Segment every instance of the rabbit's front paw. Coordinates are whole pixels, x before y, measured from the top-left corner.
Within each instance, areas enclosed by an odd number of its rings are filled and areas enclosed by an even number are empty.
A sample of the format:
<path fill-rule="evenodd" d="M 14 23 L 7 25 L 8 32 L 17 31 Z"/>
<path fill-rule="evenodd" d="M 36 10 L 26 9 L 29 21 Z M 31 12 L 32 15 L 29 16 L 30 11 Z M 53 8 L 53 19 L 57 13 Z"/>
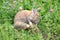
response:
<path fill-rule="evenodd" d="M 27 24 L 28 25 L 26 25 L 28 29 L 29 27 L 31 26 Z"/>

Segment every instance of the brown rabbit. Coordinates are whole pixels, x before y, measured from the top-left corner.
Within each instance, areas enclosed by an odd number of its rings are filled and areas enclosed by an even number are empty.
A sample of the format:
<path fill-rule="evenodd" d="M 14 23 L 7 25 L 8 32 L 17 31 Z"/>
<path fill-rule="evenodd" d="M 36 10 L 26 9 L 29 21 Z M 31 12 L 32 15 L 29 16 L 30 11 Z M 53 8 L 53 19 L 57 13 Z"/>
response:
<path fill-rule="evenodd" d="M 37 31 L 38 29 L 37 24 L 39 19 L 39 15 L 37 11 L 38 10 L 33 9 L 31 10 L 22 10 L 18 12 L 15 16 L 14 21 L 14 28 L 18 29 L 18 30 L 30 28 L 30 29 L 33 29 L 32 25 L 34 25 L 32 24 L 36 25 Z M 34 30 L 32 30 L 32 31 L 33 31 Z"/>

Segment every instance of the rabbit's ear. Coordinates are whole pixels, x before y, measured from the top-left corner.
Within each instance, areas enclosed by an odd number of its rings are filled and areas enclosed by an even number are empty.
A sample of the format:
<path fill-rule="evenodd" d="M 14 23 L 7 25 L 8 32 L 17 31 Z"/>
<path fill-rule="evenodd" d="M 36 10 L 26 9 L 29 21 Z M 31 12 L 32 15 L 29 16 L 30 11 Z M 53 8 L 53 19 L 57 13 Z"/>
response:
<path fill-rule="evenodd" d="M 37 10 L 36 9 L 32 9 L 32 14 L 38 13 L 37 12 Z"/>
<path fill-rule="evenodd" d="M 32 9 L 32 12 L 30 16 L 33 17 L 34 17 L 35 14 L 37 14 L 37 10 L 36 9 Z"/>

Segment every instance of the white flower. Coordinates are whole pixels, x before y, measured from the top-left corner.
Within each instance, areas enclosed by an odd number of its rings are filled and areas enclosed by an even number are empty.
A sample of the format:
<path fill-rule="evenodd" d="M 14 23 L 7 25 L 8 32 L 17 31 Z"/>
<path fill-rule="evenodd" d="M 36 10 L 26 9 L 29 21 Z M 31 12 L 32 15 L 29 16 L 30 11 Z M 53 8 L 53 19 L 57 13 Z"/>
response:
<path fill-rule="evenodd" d="M 23 9 L 21 5 L 19 8 L 19 10 L 22 10 Z"/>
<path fill-rule="evenodd" d="M 17 4 L 17 2 L 15 1 L 12 2 L 15 4 Z"/>
<path fill-rule="evenodd" d="M 53 9 L 50 9 L 50 12 L 53 12 Z"/>
<path fill-rule="evenodd" d="M 20 0 L 20 2 L 23 2 L 23 0 Z"/>

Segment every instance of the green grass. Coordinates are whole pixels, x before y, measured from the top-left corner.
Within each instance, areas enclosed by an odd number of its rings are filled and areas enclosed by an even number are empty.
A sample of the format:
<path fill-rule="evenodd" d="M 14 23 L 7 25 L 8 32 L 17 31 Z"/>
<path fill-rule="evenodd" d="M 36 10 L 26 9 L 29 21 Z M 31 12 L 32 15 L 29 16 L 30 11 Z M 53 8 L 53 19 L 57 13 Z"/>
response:
<path fill-rule="evenodd" d="M 45 40 L 43 39 L 50 40 L 60 40 L 60 13 L 59 15 L 60 11 L 60 1 L 58 0 L 22 0 L 22 2 L 19 0 L 14 1 L 14 0 L 13 1 L 9 0 L 10 1 L 6 0 L 1 0 L 0 3 L 0 40 Z M 40 17 L 39 21 L 38 26 L 40 30 L 40 33 L 36 34 L 32 34 L 29 30 L 25 30 L 19 31 L 15 29 L 14 30 L 13 22 L 15 14 L 19 11 L 19 7 L 21 7 L 21 5 L 24 10 L 28 9 L 26 10 L 31 10 L 33 7 L 37 9 L 40 8 L 39 12 L 38 10 Z M 51 10 L 52 8 L 52 12 Z"/>

